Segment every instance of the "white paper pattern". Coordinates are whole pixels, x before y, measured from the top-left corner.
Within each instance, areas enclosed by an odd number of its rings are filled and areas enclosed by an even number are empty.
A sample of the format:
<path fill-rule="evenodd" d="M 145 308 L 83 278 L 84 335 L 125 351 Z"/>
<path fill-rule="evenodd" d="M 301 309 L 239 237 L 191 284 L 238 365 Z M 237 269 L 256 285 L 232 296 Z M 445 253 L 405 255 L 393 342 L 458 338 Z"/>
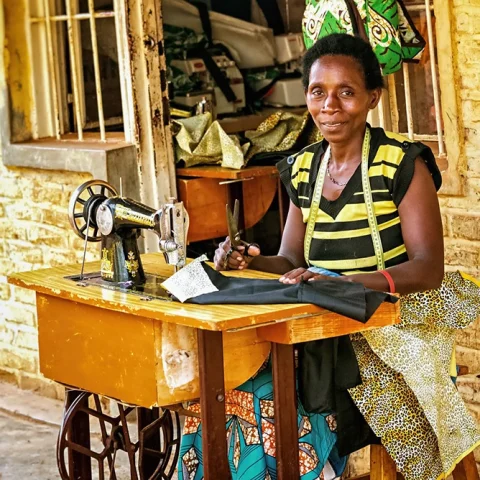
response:
<path fill-rule="evenodd" d="M 207 274 L 202 267 L 201 262 L 207 260 L 207 256 L 203 255 L 190 263 L 161 284 L 163 288 L 164 288 L 174 296 L 182 303 L 188 299 L 203 294 L 219 291 L 213 284 Z"/>

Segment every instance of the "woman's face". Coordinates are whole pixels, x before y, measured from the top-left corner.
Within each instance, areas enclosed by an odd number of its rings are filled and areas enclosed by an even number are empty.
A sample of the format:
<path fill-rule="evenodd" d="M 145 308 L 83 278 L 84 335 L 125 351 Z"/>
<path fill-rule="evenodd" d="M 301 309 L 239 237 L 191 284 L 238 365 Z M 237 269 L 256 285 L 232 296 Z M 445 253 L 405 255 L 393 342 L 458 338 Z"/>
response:
<path fill-rule="evenodd" d="M 363 134 L 367 117 L 369 110 L 376 107 L 381 95 L 381 89 L 370 90 L 366 89 L 364 74 L 358 62 L 353 57 L 339 55 L 321 57 L 312 65 L 306 97 L 307 107 L 317 126 L 327 141 L 331 143 L 342 143 L 348 141 L 356 134 Z"/>

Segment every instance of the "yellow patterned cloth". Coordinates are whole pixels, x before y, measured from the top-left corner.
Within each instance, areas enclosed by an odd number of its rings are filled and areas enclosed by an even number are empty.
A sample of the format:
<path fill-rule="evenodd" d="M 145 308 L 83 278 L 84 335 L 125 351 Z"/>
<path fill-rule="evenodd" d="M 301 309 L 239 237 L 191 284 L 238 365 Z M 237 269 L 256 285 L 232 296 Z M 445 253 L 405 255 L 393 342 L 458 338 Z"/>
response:
<path fill-rule="evenodd" d="M 406 480 L 430 480 L 446 478 L 461 459 L 480 444 L 480 432 L 449 376 L 450 361 L 455 340 L 455 329 L 466 327 L 480 316 L 480 289 L 477 283 L 457 272 L 446 273 L 441 289 L 401 296 L 401 324 L 377 329 L 352 336 L 352 342 L 357 356 L 363 383 L 349 391 L 354 401 L 377 436 L 381 437 L 382 442 Z"/>
<path fill-rule="evenodd" d="M 210 112 L 205 114 L 194 116 L 190 118 L 173 121 L 175 140 L 175 153 L 177 162 L 184 161 L 186 167 L 202 164 L 221 164 L 222 167 L 237 169 L 244 167 L 245 162 L 244 157 L 249 144 L 242 147 L 237 137 L 233 135 L 229 135 L 225 132 L 217 121 L 212 122 L 212 118 Z"/>
<path fill-rule="evenodd" d="M 285 152 L 295 148 L 302 135 L 308 144 L 319 140 L 319 131 L 315 127 L 308 112 L 301 115 L 285 112 L 276 112 L 268 117 L 258 126 L 256 130 L 246 131 L 245 136 L 249 141 L 241 145 L 239 137 L 227 134 L 218 121 L 212 122 L 211 114 L 207 113 L 184 119 L 173 121 L 173 131 L 175 142 L 175 154 L 177 162 L 184 161 L 186 167 L 203 164 L 217 164 L 223 167 L 238 169 L 245 167 L 248 161 L 256 154 L 270 152 Z"/>
<path fill-rule="evenodd" d="M 308 111 L 301 115 L 280 111 L 271 115 L 260 124 L 255 131 L 245 131 L 245 137 L 250 140 L 251 146 L 247 155 L 248 160 L 256 154 L 266 152 L 280 152 L 290 150 L 294 148 L 300 136 L 307 128 L 319 134 L 318 128 L 309 128 L 313 126 L 310 115 Z M 312 143 L 318 139 L 314 138 L 313 140 L 308 139 L 307 143 Z"/>

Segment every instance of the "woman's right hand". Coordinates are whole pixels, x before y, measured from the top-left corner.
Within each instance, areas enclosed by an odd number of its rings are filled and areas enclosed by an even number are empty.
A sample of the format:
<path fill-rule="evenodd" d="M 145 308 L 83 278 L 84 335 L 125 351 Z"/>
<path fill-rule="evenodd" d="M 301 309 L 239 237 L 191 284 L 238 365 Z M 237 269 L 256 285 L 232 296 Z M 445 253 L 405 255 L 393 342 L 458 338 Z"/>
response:
<path fill-rule="evenodd" d="M 219 271 L 231 269 L 237 269 L 239 270 L 246 269 L 254 257 L 260 255 L 260 248 L 254 244 L 243 246 L 239 246 L 235 251 L 231 246 L 230 238 L 226 237 L 225 241 L 220 243 L 215 253 L 214 259 L 215 269 Z M 248 252 L 246 250 L 248 246 Z M 244 254 L 248 253 L 248 255 Z"/>

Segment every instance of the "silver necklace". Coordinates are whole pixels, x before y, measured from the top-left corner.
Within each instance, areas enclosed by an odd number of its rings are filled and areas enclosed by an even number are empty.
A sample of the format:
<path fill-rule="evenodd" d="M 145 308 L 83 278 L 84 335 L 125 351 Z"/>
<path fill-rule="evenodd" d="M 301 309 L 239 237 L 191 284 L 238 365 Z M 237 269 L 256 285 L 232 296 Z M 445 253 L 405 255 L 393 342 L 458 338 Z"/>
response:
<path fill-rule="evenodd" d="M 333 178 L 331 174 L 329 169 L 330 165 L 330 161 L 331 157 L 328 159 L 326 172 L 330 180 L 336 185 L 342 187 L 347 185 L 348 181 L 344 183 L 339 182 Z"/>

